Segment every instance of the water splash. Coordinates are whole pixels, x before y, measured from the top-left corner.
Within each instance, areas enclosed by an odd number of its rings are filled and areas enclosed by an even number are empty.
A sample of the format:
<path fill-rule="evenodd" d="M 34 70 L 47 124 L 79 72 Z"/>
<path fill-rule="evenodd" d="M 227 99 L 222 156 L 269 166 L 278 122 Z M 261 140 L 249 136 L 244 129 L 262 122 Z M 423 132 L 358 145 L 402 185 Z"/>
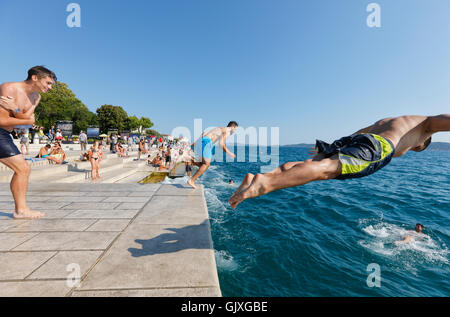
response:
<path fill-rule="evenodd" d="M 226 251 L 222 250 L 218 251 L 219 250 L 215 250 L 214 253 L 217 266 L 220 270 L 232 271 L 237 270 L 239 266 L 234 259 L 233 256 Z"/>
<path fill-rule="evenodd" d="M 406 264 L 428 262 L 434 263 L 441 262 L 444 264 L 449 264 L 448 255 L 449 252 L 445 244 L 436 236 L 433 240 L 432 233 L 429 235 L 423 233 L 419 233 L 391 223 L 379 221 L 377 223 L 366 225 L 361 228 L 369 237 L 358 242 L 361 246 L 376 254 L 390 257 L 395 262 Z M 406 236 L 411 236 L 411 242 L 403 242 Z M 371 220 L 363 220 L 362 224 L 366 223 Z"/>

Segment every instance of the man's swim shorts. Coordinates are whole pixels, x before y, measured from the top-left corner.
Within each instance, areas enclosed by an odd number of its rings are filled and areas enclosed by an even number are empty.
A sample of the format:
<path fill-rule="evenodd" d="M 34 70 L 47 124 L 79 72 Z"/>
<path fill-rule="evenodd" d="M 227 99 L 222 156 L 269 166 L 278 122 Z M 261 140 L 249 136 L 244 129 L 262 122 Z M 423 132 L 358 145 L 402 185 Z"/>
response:
<path fill-rule="evenodd" d="M 16 146 L 13 141 L 12 135 L 7 131 L 1 128 L 0 129 L 0 159 L 6 158 L 14 156 L 21 154 L 21 153 Z"/>
<path fill-rule="evenodd" d="M 201 141 L 202 143 L 202 157 L 207 159 L 211 159 L 215 151 L 214 150 L 214 145 L 212 141 L 209 137 L 202 137 Z"/>
<path fill-rule="evenodd" d="M 387 165 L 391 160 L 395 152 L 395 148 L 390 140 L 375 134 L 358 134 L 339 139 L 330 144 L 324 142 L 319 140 L 316 141 L 316 148 L 319 153 L 324 153 L 326 157 L 330 157 L 337 153 L 342 166 L 342 174 L 336 178 L 342 180 L 352 178 L 358 178 L 370 175 Z"/>

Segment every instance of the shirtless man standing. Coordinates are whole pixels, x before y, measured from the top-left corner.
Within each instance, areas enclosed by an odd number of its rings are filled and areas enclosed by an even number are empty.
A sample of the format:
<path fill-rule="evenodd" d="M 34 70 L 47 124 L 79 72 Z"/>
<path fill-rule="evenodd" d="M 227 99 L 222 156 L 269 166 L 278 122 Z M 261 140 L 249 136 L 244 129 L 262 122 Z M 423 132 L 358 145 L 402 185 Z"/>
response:
<path fill-rule="evenodd" d="M 15 203 L 15 211 L 13 215 L 14 219 L 36 219 L 45 215 L 42 213 L 30 210 L 26 202 L 26 197 L 30 168 L 22 155 L 15 145 L 10 133 L 16 125 L 31 125 L 35 123 L 34 111 L 41 99 L 40 92 L 44 93 L 51 89 L 56 80 L 55 74 L 51 71 L 41 66 L 32 67 L 28 72 L 28 78 L 22 82 L 8 82 L 0 85 L 0 162 L 4 164 L 13 170 L 14 174 L 11 180 L 10 187 Z"/>
<path fill-rule="evenodd" d="M 238 125 L 235 121 L 231 121 L 226 127 L 218 127 L 211 130 L 203 133 L 199 139 L 190 146 L 194 146 L 201 138 L 202 148 L 202 162 L 193 162 L 191 163 L 199 167 L 195 174 L 186 182 L 195 189 L 196 189 L 195 181 L 209 168 L 213 154 L 214 145 L 218 140 L 221 147 L 230 157 L 234 158 L 237 156 L 226 148 L 225 144 L 225 140 L 235 132 L 238 126 Z"/>
<path fill-rule="evenodd" d="M 399 157 L 410 151 L 420 152 L 426 149 L 431 142 L 431 137 L 435 132 L 450 131 L 450 113 L 434 116 L 420 116 L 410 115 L 383 119 L 368 127 L 360 130 L 350 136 L 344 137 L 330 144 L 317 140 L 315 149 L 312 154 L 316 155 L 311 159 L 299 162 L 289 162 L 266 174 L 247 174 L 240 186 L 230 198 L 229 203 L 233 209 L 245 199 L 254 198 L 280 189 L 302 185 L 314 181 L 336 179 L 342 180 L 367 176 L 377 171 L 387 165 L 393 157 Z"/>

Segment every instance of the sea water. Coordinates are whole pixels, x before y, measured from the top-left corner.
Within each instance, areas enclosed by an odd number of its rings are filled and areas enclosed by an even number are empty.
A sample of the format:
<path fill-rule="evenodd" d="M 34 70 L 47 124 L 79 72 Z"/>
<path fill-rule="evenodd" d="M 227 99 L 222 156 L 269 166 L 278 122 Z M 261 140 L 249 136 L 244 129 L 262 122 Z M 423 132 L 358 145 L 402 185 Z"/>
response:
<path fill-rule="evenodd" d="M 281 190 L 258 198 L 246 200 L 234 210 L 228 205 L 228 200 L 246 174 L 260 172 L 261 163 L 247 161 L 243 163 L 214 163 L 198 181 L 204 184 L 221 290 L 224 296 L 450 296 L 450 263 L 448 246 L 450 242 L 450 151 L 425 151 L 421 153 L 411 152 L 400 158 L 395 158 L 383 169 L 365 178 L 342 181 L 334 180 L 311 183 L 303 186 Z M 280 164 L 290 161 L 300 161 L 308 158 L 308 148 L 280 147 Z M 379 266 L 379 286 L 368 282 L 373 271 L 367 270 L 374 264 Z M 425 227 L 424 234 L 420 235 L 413 232 L 416 223 L 422 223 Z M 407 235 L 413 236 L 412 242 L 405 244 L 397 243 Z M 234 179 L 235 185 L 228 184 L 229 179 Z"/>
<path fill-rule="evenodd" d="M 450 242 L 450 151 L 425 151 L 421 153 L 412 152 L 400 158 L 394 158 L 387 167 L 368 177 L 343 181 L 335 180 L 311 183 L 300 187 L 286 189 L 243 202 L 234 210 L 226 203 L 247 172 L 258 173 L 263 163 L 254 162 L 238 163 L 214 163 L 199 181 L 205 185 L 205 195 L 211 221 L 212 235 L 221 289 L 224 296 L 450 296 L 450 267 L 448 246 Z M 280 164 L 290 161 L 300 161 L 308 158 L 308 148 L 280 147 Z M 371 262 L 380 265 L 380 287 L 367 283 L 370 271 L 366 270 Z M 416 222 L 425 225 L 424 235 L 418 235 L 413 232 Z M 407 235 L 412 235 L 412 242 L 405 244 L 397 243 Z M 234 185 L 227 184 L 229 179 L 233 179 Z"/>

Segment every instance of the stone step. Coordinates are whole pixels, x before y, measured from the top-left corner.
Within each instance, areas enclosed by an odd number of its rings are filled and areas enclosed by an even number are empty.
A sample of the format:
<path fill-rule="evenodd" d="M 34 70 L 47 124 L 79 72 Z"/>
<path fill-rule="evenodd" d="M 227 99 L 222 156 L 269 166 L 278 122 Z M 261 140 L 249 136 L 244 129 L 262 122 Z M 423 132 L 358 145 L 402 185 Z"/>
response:
<path fill-rule="evenodd" d="M 64 177 L 57 180 L 54 181 L 56 182 L 66 183 L 77 182 L 84 182 L 85 180 L 89 180 L 91 177 L 91 169 L 89 164 L 89 168 L 78 170 L 80 171 L 73 171 L 67 172 L 67 173 Z M 112 163 L 105 165 L 100 164 L 100 174 L 112 171 L 115 171 L 123 169 L 123 163 Z"/>
<path fill-rule="evenodd" d="M 116 171 L 111 171 L 102 173 L 102 171 L 100 174 L 102 178 L 98 180 L 95 181 L 95 183 L 115 183 L 136 173 L 137 169 L 138 168 L 123 168 L 119 171 L 115 170 Z"/>
<path fill-rule="evenodd" d="M 127 184 L 133 183 L 137 183 L 141 180 L 148 176 L 151 172 L 137 171 L 136 172 L 116 182 L 117 183 L 129 183 Z"/>
<path fill-rule="evenodd" d="M 103 160 L 100 166 L 100 174 L 106 173 L 113 172 L 117 173 L 118 170 L 125 170 L 132 169 L 135 171 L 139 170 L 146 162 L 133 162 L 132 159 L 125 159 L 117 158 L 115 159 L 108 159 L 107 163 Z M 68 183 L 73 182 L 83 182 L 91 179 L 91 169 L 90 162 L 82 162 L 83 164 L 81 169 L 77 170 L 70 170 L 65 174 L 63 178 L 60 178 L 54 182 Z"/>

